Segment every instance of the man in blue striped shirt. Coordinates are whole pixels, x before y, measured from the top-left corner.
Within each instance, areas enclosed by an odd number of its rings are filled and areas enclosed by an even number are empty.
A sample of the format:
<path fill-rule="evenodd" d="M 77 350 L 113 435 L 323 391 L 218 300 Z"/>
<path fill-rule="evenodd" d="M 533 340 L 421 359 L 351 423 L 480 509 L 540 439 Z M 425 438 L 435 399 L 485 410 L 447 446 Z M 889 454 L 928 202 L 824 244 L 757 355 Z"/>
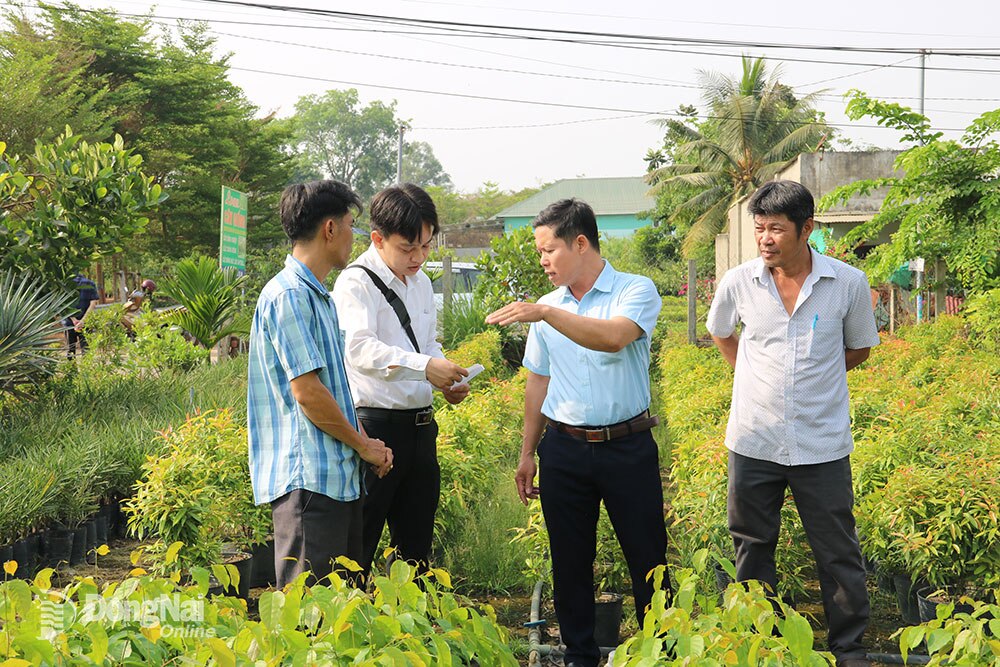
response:
<path fill-rule="evenodd" d="M 358 425 L 345 372 L 343 339 L 334 303 L 322 281 L 334 268 L 343 269 L 348 263 L 352 245 L 354 213 L 361 214 L 361 199 L 346 184 L 330 180 L 290 186 L 281 194 L 280 211 L 282 225 L 293 246 L 284 268 L 264 287 L 256 305 L 250 338 L 248 398 L 249 462 L 255 500 L 259 504 L 270 503 L 275 529 L 275 561 L 278 587 L 283 586 L 308 569 L 319 580 L 331 574 L 333 560 L 341 554 L 359 562 L 362 558 L 362 531 L 361 472 L 364 460 L 382 477 L 392 468 L 392 452 L 381 440 L 369 438 Z"/>

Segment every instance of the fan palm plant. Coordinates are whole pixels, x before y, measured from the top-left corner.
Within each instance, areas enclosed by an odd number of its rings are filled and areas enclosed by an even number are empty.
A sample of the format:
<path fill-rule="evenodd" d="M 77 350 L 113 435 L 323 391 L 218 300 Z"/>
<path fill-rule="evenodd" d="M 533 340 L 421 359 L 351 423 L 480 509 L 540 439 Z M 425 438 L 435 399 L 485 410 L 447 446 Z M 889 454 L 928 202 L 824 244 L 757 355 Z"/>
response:
<path fill-rule="evenodd" d="M 173 278 L 163 281 L 162 291 L 166 297 L 175 301 L 183 307 L 170 314 L 170 320 L 185 330 L 201 345 L 210 349 L 228 335 L 246 335 L 250 331 L 251 315 L 243 309 L 241 291 L 246 279 L 231 268 L 221 269 L 213 259 L 202 257 L 183 259 L 177 264 Z"/>
<path fill-rule="evenodd" d="M 790 159 L 804 151 L 812 150 L 829 130 L 816 116 L 812 103 L 815 94 L 797 100 L 789 87 L 779 83 L 780 67 L 768 75 L 764 60 L 744 57 L 742 78 L 734 79 L 717 73 L 701 72 L 701 83 L 711 118 L 695 127 L 675 120 L 656 121 L 669 130 L 676 143 L 673 163 L 654 168 L 646 175 L 655 196 L 671 188 L 688 186 L 690 195 L 672 212 L 671 223 L 681 216 L 691 216 L 694 220 L 683 241 L 683 252 L 689 256 L 700 245 L 711 242 L 726 226 L 728 209 L 743 197 L 753 192 L 760 184 L 776 175 Z"/>
<path fill-rule="evenodd" d="M 72 294 L 68 292 L 49 292 L 39 278 L 19 276 L 11 269 L 0 277 L 0 394 L 9 393 L 18 396 L 24 396 L 23 386 L 36 384 L 54 372 L 58 357 L 53 353 L 59 346 L 62 329 L 61 318 L 67 315 L 71 309 Z"/>

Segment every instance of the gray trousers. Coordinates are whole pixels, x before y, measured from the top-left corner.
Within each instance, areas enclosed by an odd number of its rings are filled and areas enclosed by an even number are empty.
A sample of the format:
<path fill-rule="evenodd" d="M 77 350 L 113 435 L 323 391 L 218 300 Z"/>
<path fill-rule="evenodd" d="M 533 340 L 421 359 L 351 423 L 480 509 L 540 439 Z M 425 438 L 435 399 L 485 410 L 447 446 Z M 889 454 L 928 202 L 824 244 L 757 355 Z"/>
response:
<path fill-rule="evenodd" d="M 743 456 L 730 451 L 728 462 L 728 521 L 736 552 L 737 580 L 758 580 L 777 589 L 775 555 L 780 527 L 780 512 L 787 487 L 791 491 L 816 561 L 827 625 L 829 649 L 839 660 L 865 658 L 865 651 L 862 640 L 869 619 L 869 602 L 853 512 L 853 494 L 849 456 L 824 464 L 787 466 Z"/>
<path fill-rule="evenodd" d="M 297 489 L 275 500 L 271 504 L 275 536 L 275 571 L 279 590 L 303 572 L 310 570 L 313 575 L 307 583 L 314 584 L 326 577 L 333 571 L 332 561 L 341 554 L 359 563 L 362 559 L 362 499 L 344 502 L 334 500 L 325 495 L 302 489 Z"/>

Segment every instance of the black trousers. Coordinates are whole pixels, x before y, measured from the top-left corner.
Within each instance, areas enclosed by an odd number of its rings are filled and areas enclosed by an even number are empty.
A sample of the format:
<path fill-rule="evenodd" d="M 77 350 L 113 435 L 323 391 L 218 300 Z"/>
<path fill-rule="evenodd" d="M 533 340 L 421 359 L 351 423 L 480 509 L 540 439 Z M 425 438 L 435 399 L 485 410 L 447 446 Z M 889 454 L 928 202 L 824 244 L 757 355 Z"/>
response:
<path fill-rule="evenodd" d="M 310 584 L 322 579 L 333 571 L 332 561 L 338 556 L 344 555 L 360 563 L 362 556 L 362 499 L 346 502 L 337 501 L 323 494 L 301 489 L 297 489 L 275 500 L 271 504 L 275 536 L 275 565 L 278 589 L 290 583 L 304 571 L 311 570 Z"/>
<path fill-rule="evenodd" d="M 824 464 L 787 466 L 743 456 L 729 451 L 728 520 L 736 551 L 737 580 L 758 580 L 776 589 L 775 553 L 780 529 L 780 512 L 787 487 L 791 491 L 816 561 L 827 623 L 829 648 L 838 660 L 866 657 L 862 641 L 870 611 L 863 565 L 853 512 L 853 494 L 849 456 Z"/>
<path fill-rule="evenodd" d="M 417 427 L 412 416 L 408 419 L 391 420 L 360 418 L 369 437 L 381 439 L 393 452 L 393 469 L 381 479 L 368 467 L 365 478 L 367 493 L 364 500 L 363 557 L 360 563 L 366 576 L 370 571 L 384 526 L 388 523 L 390 534 L 390 546 L 396 549 L 396 556 L 415 563 L 423 570 L 428 567 L 432 542 L 435 516 L 439 503 L 441 478 L 436 449 L 438 430 L 436 420 Z"/>
<path fill-rule="evenodd" d="M 68 327 L 66 331 L 68 347 L 68 358 L 73 359 L 76 355 L 76 351 L 78 346 L 82 354 L 87 349 L 87 342 L 84 334 L 72 327 Z"/>
<path fill-rule="evenodd" d="M 596 531 L 601 500 L 604 502 L 630 571 L 637 612 L 640 622 L 652 598 L 653 586 L 645 577 L 656 566 L 666 563 L 667 542 L 657 445 L 649 431 L 599 443 L 586 443 L 548 427 L 538 447 L 540 496 L 552 557 L 555 609 L 563 642 L 566 646 L 565 663 L 573 661 L 588 667 L 596 667 L 601 654 L 594 638 L 595 615 L 593 566 L 596 554 Z"/>

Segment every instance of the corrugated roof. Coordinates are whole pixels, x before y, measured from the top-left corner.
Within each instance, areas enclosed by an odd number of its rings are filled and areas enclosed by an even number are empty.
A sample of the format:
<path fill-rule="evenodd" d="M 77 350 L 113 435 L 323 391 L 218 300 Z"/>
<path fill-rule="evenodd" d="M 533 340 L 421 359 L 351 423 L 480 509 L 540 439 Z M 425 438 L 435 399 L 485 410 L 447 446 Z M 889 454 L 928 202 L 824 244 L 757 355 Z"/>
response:
<path fill-rule="evenodd" d="M 550 204 L 561 199 L 574 197 L 583 200 L 593 208 L 596 215 L 633 214 L 652 209 L 655 205 L 655 200 L 647 195 L 650 186 L 644 181 L 643 177 L 617 177 L 615 178 L 585 178 L 560 180 L 532 196 L 498 213 L 494 217 L 498 219 L 516 217 L 533 217 Z"/>

